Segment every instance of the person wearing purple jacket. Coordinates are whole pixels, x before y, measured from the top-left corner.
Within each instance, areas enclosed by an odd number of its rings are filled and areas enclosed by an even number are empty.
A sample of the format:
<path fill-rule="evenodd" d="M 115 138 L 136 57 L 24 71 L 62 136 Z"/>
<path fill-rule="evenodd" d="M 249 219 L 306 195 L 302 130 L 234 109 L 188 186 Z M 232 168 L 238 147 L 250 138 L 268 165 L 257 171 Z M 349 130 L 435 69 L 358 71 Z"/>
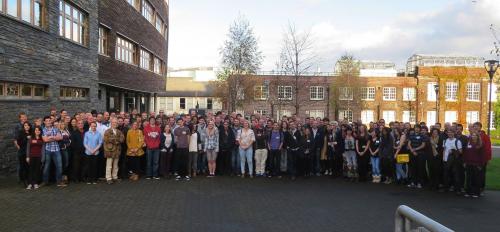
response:
<path fill-rule="evenodd" d="M 269 155 L 270 169 L 269 177 L 276 176 L 278 176 L 278 178 L 281 178 L 281 169 L 280 171 L 281 163 L 281 151 L 283 144 L 284 137 L 282 131 L 280 131 L 279 124 L 276 122 L 273 123 L 273 128 L 269 134 L 268 135 L 268 146 L 270 157 Z"/>

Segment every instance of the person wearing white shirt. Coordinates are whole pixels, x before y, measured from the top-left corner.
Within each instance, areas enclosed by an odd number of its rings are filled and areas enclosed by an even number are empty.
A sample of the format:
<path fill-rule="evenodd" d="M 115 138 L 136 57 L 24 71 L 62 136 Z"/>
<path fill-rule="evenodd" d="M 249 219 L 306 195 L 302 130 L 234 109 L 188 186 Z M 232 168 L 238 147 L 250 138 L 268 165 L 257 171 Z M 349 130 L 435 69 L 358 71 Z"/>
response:
<path fill-rule="evenodd" d="M 237 136 L 237 140 L 239 143 L 239 153 L 240 159 L 241 177 L 244 178 L 245 176 L 245 165 L 247 162 L 248 166 L 249 177 L 253 179 L 253 144 L 255 141 L 255 136 L 253 130 L 249 128 L 249 122 L 244 120 L 243 124 L 243 128 L 238 132 Z"/>
<path fill-rule="evenodd" d="M 454 167 L 454 162 L 459 162 L 461 158 L 462 154 L 462 145 L 461 141 L 455 138 L 455 130 L 448 130 L 447 132 L 448 138 L 444 141 L 443 146 L 444 151 L 443 152 L 443 168 L 444 174 L 443 172 L 444 185 L 445 189 L 449 187 L 449 191 L 456 191 L 458 195 L 461 191 L 459 184 L 460 173 Z"/>

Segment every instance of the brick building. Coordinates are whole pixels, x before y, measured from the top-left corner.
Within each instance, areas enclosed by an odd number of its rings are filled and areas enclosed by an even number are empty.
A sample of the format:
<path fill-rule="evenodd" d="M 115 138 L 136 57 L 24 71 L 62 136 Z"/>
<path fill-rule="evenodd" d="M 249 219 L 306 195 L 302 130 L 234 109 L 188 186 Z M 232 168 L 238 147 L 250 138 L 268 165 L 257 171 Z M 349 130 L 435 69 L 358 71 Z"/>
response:
<path fill-rule="evenodd" d="M 436 98 L 435 85 L 439 86 L 438 100 L 439 122 L 458 122 L 465 125 L 479 120 L 487 126 L 488 76 L 483 68 L 465 67 L 419 67 L 417 76 L 381 77 L 357 77 L 350 80 L 333 75 L 321 76 L 302 76 L 298 78 L 298 101 L 300 106 L 298 116 L 303 117 L 327 117 L 334 119 L 361 120 L 365 123 L 383 118 L 387 121 L 403 121 L 413 123 L 423 121 L 433 125 L 436 121 Z M 242 110 L 245 114 L 260 113 L 278 118 L 284 115 L 290 116 L 295 113 L 295 96 L 294 92 L 295 80 L 294 76 L 262 75 L 262 82 L 256 83 L 254 96 L 246 102 Z M 494 83 L 492 100 L 496 101 L 496 87 Z"/>

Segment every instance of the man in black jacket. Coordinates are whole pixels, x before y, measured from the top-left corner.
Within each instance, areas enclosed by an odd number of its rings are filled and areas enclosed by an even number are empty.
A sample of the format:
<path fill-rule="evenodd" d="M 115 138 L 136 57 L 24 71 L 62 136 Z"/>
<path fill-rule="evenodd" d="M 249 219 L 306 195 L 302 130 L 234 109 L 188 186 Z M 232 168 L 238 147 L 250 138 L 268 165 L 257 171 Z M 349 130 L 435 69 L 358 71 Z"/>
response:
<path fill-rule="evenodd" d="M 316 176 L 320 176 L 320 171 L 321 173 L 320 166 L 320 162 L 321 150 L 323 146 L 324 142 L 324 133 L 318 126 L 318 122 L 315 120 L 310 121 L 311 125 L 310 129 L 312 137 L 314 141 L 314 148 L 315 148 L 312 154 L 313 169 L 312 171 Z"/>
<path fill-rule="evenodd" d="M 73 130 L 70 135 L 71 143 L 70 147 L 72 156 L 71 157 L 72 161 L 71 162 L 71 167 L 68 169 L 71 170 L 70 181 L 77 182 L 81 181 L 83 178 L 83 174 L 81 171 L 83 157 L 85 149 L 83 144 L 84 140 L 84 132 L 85 134 L 84 125 L 84 121 L 77 121 L 77 130 Z"/>
<path fill-rule="evenodd" d="M 285 138 L 285 144 L 287 145 L 288 155 L 288 169 L 290 173 L 292 180 L 296 180 L 297 170 L 297 161 L 298 157 L 302 151 L 303 138 L 301 132 L 297 128 L 295 122 L 291 121 L 289 127 L 290 125 L 290 130 L 286 131 L 284 136 Z"/>

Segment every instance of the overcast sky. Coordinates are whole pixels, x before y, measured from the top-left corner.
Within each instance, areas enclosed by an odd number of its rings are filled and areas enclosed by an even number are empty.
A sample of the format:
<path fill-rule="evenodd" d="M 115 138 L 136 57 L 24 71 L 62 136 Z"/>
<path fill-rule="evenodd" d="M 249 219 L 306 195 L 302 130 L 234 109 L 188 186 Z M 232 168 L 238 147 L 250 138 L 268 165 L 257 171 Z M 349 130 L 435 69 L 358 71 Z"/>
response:
<path fill-rule="evenodd" d="M 289 21 L 295 23 L 299 30 L 310 30 L 313 36 L 315 50 L 320 60 L 316 66 L 323 71 L 332 71 L 336 60 L 343 54 L 347 52 L 359 59 L 368 60 L 383 60 L 395 62 L 398 68 L 403 68 L 408 58 L 414 53 L 472 55 L 490 58 L 490 53 L 493 43 L 493 38 L 489 29 L 490 24 L 496 24 L 500 29 L 500 0 L 348 0 L 170 0 L 170 24 L 169 67 L 219 66 L 220 60 L 219 51 L 226 37 L 230 25 L 241 13 L 249 20 L 259 41 L 259 46 L 264 56 L 262 70 L 272 70 L 281 46 L 283 32 Z"/>

